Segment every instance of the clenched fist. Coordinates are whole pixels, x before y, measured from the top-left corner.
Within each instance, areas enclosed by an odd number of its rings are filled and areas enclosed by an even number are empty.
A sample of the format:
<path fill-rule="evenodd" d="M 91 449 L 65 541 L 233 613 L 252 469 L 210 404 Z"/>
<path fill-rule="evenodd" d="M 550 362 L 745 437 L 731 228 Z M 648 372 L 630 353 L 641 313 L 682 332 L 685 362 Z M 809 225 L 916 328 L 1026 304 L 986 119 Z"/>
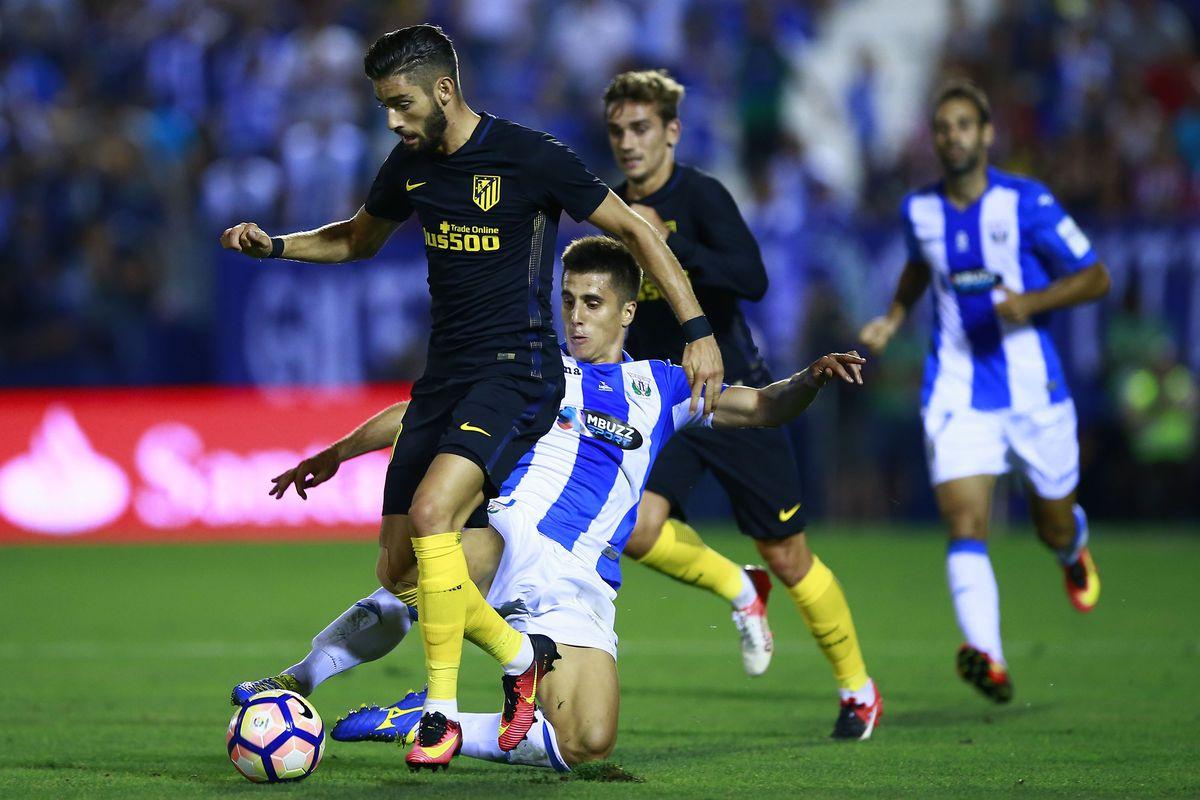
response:
<path fill-rule="evenodd" d="M 248 222 L 243 222 L 225 230 L 220 238 L 222 247 L 243 253 L 249 256 L 257 258 L 264 258 L 270 255 L 272 248 L 271 238 L 256 223 Z"/>

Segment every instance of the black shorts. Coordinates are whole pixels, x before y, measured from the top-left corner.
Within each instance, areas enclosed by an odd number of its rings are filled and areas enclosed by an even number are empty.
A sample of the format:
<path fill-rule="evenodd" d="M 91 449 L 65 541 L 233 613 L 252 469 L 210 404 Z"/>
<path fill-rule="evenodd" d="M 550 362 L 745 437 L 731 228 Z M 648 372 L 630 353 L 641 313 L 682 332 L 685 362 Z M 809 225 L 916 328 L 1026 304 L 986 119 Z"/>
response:
<path fill-rule="evenodd" d="M 500 488 L 518 461 L 550 427 L 556 418 L 564 391 L 562 372 L 555 370 L 555 374 L 543 379 L 506 375 L 484 376 L 473 382 L 438 383 L 423 380 L 416 385 L 393 449 L 385 479 L 383 514 L 408 514 L 414 494 L 435 456 L 440 453 L 453 453 L 472 460 L 483 470 L 485 499 L 497 496 Z M 473 512 L 466 527 L 484 527 L 488 525 L 485 503 Z"/>
<path fill-rule="evenodd" d="M 806 520 L 801 499 L 799 474 L 790 440 L 784 430 L 776 428 L 720 429 L 691 428 L 681 432 L 667 442 L 653 467 L 645 489 L 665 497 L 671 503 L 671 516 L 684 520 L 683 504 L 704 472 L 710 470 L 729 496 L 736 522 L 742 532 L 756 539 L 772 540 L 783 539 L 805 530 Z"/>

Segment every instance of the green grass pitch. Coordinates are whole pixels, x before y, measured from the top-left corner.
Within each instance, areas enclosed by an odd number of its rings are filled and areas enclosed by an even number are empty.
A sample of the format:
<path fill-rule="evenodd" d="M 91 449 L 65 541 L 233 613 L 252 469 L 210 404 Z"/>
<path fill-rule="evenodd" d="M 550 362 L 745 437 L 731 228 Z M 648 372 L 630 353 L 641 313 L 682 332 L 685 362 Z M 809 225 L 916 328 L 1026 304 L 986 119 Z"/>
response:
<path fill-rule="evenodd" d="M 238 776 L 223 753 L 229 689 L 237 681 L 271 674 L 304 654 L 310 637 L 341 610 L 373 589 L 374 543 L 122 546 L 0 549 L 0 797 L 102 797 L 620 797 L 1135 797 L 1200 795 L 1197 678 L 1200 674 L 1200 537 L 1100 524 L 1093 535 L 1104 591 L 1098 611 L 1083 617 L 1069 608 L 1053 561 L 1024 529 L 994 540 L 992 550 L 1002 594 L 1004 629 L 1017 695 L 1011 706 L 993 707 L 956 679 L 952 659 L 959 642 L 943 578 L 943 543 L 934 531 L 815 530 L 813 545 L 838 574 L 849 596 L 869 667 L 885 697 L 885 714 L 872 742 L 841 745 L 827 738 L 837 710 L 831 675 L 785 593 L 777 588 L 770 607 L 778 650 L 768 675 L 750 680 L 742 672 L 733 630 L 722 602 L 628 562 L 618 613 L 623 691 L 619 741 L 613 759 L 642 782 L 605 782 L 458 759 L 448 773 L 409 775 L 394 745 L 330 743 L 318 772 L 299 785 L 255 786 Z M 359 701 L 390 701 L 422 681 L 420 643 L 414 636 L 389 657 L 324 684 L 313 698 L 327 725 Z M 499 709 L 498 669 L 473 651 L 465 659 L 460 701 L 465 710 Z M 739 560 L 752 558 L 750 542 L 708 527 L 709 541 Z"/>

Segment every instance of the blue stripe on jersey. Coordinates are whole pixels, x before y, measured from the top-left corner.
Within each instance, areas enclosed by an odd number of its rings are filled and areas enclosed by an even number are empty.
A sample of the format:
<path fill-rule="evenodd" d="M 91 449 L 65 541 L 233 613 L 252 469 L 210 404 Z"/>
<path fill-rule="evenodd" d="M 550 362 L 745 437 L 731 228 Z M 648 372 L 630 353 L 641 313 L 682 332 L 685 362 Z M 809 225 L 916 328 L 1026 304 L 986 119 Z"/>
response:
<path fill-rule="evenodd" d="M 972 389 L 972 407 L 983 410 L 1006 408 L 1012 404 L 1007 376 L 1007 364 L 1002 345 L 1001 331 L 990 292 L 963 293 L 952 290 L 959 308 L 963 327 L 971 346 L 973 366 Z M 960 271 L 985 268 L 980 238 L 982 234 L 980 220 L 981 203 L 977 202 L 960 212 L 942 196 L 942 201 L 945 224 L 945 238 L 947 265 L 950 275 Z"/>
<path fill-rule="evenodd" d="M 921 391 L 921 406 L 926 407 L 929 403 L 938 371 L 941 342 L 941 322 L 938 307 L 936 296 L 932 301 L 933 320 L 930 352 L 927 354 Z M 940 276 L 936 274 L 931 276 L 931 280 L 941 280 Z"/>
<path fill-rule="evenodd" d="M 617 591 L 622 583 L 622 574 L 620 564 L 620 555 L 623 551 L 636 523 L 638 508 L 636 503 L 627 513 L 619 525 L 616 534 L 610 541 L 610 547 L 602 551 L 595 566 L 597 572 L 603 581 Z M 606 554 L 611 550 L 617 557 L 611 558 Z"/>
<path fill-rule="evenodd" d="M 624 451 L 614 445 L 604 444 L 594 447 L 584 447 L 582 441 L 564 491 L 549 509 L 537 527 L 540 532 L 570 550 L 599 514 L 617 480 Z M 623 390 L 624 383 L 619 365 L 592 365 L 581 381 L 584 408 L 610 414 L 622 420 L 629 419 L 629 406 Z M 599 386 L 602 381 L 612 388 L 608 391 L 600 391 Z"/>

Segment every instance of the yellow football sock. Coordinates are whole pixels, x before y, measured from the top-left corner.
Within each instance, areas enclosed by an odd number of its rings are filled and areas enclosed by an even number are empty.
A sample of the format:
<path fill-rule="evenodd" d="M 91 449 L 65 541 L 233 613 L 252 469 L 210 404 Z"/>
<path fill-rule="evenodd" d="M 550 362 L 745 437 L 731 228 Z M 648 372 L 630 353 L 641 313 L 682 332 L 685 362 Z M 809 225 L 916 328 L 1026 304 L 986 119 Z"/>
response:
<path fill-rule="evenodd" d="M 522 635 L 505 621 L 494 608 L 489 605 L 477 587 L 471 580 L 464 584 L 466 596 L 466 613 L 464 633 L 465 638 L 489 654 L 503 665 L 509 664 L 517 657 L 522 645 Z"/>
<path fill-rule="evenodd" d="M 412 541 L 418 564 L 418 616 L 424 642 L 429 693 L 428 698 L 435 700 L 456 700 L 457 679 L 461 658 L 466 609 L 466 593 L 462 588 L 470 581 L 459 532 L 449 532 L 422 537 L 414 537 Z"/>
<path fill-rule="evenodd" d="M 866 685 L 868 678 L 849 607 L 844 594 L 832 571 L 814 555 L 811 569 L 800 582 L 788 589 L 806 625 L 830 662 L 840 688 L 856 691 Z"/>
<path fill-rule="evenodd" d="M 743 578 L 742 569 L 724 556 L 706 545 L 695 530 L 685 523 L 674 519 L 668 519 L 662 528 L 655 545 L 638 561 L 656 570 L 680 581 L 706 589 L 731 602 L 735 599 L 742 590 Z"/>
<path fill-rule="evenodd" d="M 417 609 L 418 605 L 418 591 L 416 586 L 408 586 L 397 591 L 392 591 L 393 595 L 407 605 Z"/>

